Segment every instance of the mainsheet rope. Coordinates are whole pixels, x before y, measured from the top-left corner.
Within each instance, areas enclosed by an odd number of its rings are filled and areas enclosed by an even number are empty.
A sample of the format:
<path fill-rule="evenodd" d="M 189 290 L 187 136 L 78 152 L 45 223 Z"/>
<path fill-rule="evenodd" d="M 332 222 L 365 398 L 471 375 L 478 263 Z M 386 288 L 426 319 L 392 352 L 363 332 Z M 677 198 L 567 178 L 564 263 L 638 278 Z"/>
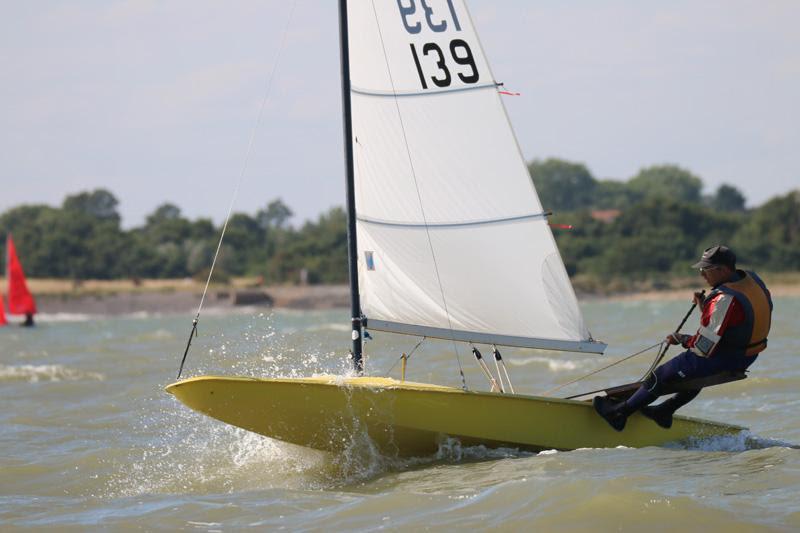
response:
<path fill-rule="evenodd" d="M 271 91 L 273 79 L 281 58 L 290 24 L 296 5 L 296 0 L 293 0 L 282 35 L 279 47 L 276 54 L 270 74 L 265 85 L 264 92 L 255 123 L 251 131 L 242 166 L 226 216 L 201 298 L 196 315 L 192 322 L 192 326 L 186 348 L 182 358 L 176 380 L 180 378 L 191 344 L 192 338 L 197 336 L 197 326 L 204 302 L 221 248 L 228 224 L 244 177 L 249 163 L 255 139 L 261 124 L 264 110 Z"/>
<path fill-rule="evenodd" d="M 541 396 L 547 396 L 567 386 L 578 382 L 589 377 L 614 366 L 651 350 L 657 347 L 663 346 L 664 341 L 661 341 L 640 351 L 622 358 L 608 365 L 595 370 L 585 375 L 565 383 L 539 394 Z"/>
<path fill-rule="evenodd" d="M 640 381 L 644 382 L 651 373 L 655 376 L 654 371 L 661 360 L 662 360 L 670 346 L 667 341 L 662 341 L 639 352 L 633 354 L 579 378 L 549 390 L 541 395 L 545 396 L 570 384 L 574 383 L 609 368 L 626 360 L 646 352 L 655 347 L 660 346 L 658 355 Z M 675 330 L 671 335 L 677 335 L 680 331 L 697 305 L 698 299 L 701 301 L 705 298 L 705 289 L 696 294 L 691 306 Z M 607 389 L 601 389 L 568 397 L 566 399 L 571 399 L 596 393 L 605 391 Z"/>

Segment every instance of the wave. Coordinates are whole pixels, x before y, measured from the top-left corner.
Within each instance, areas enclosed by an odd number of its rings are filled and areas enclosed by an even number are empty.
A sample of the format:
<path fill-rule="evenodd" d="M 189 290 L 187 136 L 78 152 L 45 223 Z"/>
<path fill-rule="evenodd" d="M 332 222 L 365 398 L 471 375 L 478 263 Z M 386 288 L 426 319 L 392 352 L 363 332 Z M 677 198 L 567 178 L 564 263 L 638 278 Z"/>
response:
<path fill-rule="evenodd" d="M 38 323 L 59 323 L 82 322 L 102 320 L 113 318 L 143 319 L 163 316 L 165 313 L 144 311 L 135 311 L 128 313 L 122 313 L 110 315 L 106 313 L 99 312 L 95 313 L 73 313 L 69 312 L 47 313 L 40 313 L 35 316 Z"/>
<path fill-rule="evenodd" d="M 573 453 L 547 450 L 536 453 L 511 447 L 497 448 L 463 445 L 457 438 L 445 438 L 433 454 L 410 458 L 401 458 L 381 453 L 368 434 L 365 426 L 354 419 L 354 430 L 340 437 L 347 440 L 343 451 L 332 454 L 291 445 L 223 424 L 182 407 L 171 399 L 163 401 L 161 410 L 153 412 L 149 410 L 160 402 L 150 402 L 133 431 L 147 436 L 145 449 L 134 450 L 122 460 L 115 458 L 109 467 L 115 472 L 107 482 L 103 496 L 109 498 L 147 494 L 192 494 L 229 493 L 258 490 L 360 490 L 363 485 L 384 477 L 395 480 L 394 473 L 446 465 L 533 458 L 561 460 L 562 454 Z M 794 447 L 788 443 L 766 439 L 744 432 L 733 436 L 709 438 L 671 444 L 663 448 L 693 452 L 737 452 L 770 447 Z M 277 362 L 279 356 L 265 354 L 256 361 Z M 536 357 L 539 363 L 563 362 L 554 358 Z M 624 449 L 625 453 L 653 453 L 646 450 Z M 601 450 L 582 450 L 592 454 L 607 453 Z"/>
<path fill-rule="evenodd" d="M 95 380 L 100 381 L 105 380 L 105 376 L 100 373 L 83 371 L 65 367 L 62 365 L 28 365 L 12 366 L 0 364 L 0 382 L 11 381 L 26 381 L 33 383 L 44 381 L 56 382 L 61 381 Z"/>
<path fill-rule="evenodd" d="M 390 473 L 401 472 L 437 464 L 455 464 L 533 456 L 537 454 L 510 448 L 487 448 L 483 446 L 463 446 L 457 438 L 446 438 L 435 453 L 422 457 L 404 458 L 381 454 L 363 427 L 358 427 L 347 436 L 348 444 L 340 453 L 333 454 L 293 445 L 220 423 L 193 412 L 165 404 L 162 412 L 143 416 L 138 423 L 140 432 L 148 433 L 158 426 L 160 435 L 150 439 L 146 449 L 131 453 L 126 460 L 112 459 L 115 474 L 110 477 L 101 496 L 106 498 L 129 497 L 145 494 L 232 492 L 247 490 L 267 490 L 275 488 L 294 490 L 323 490 L 357 487 Z"/>
<path fill-rule="evenodd" d="M 351 324 L 336 322 L 338 323 L 325 323 L 311 326 L 305 329 L 305 331 L 327 331 L 346 332 L 350 332 L 352 328 Z"/>
<path fill-rule="evenodd" d="M 784 448 L 800 449 L 800 445 L 794 444 L 788 442 L 775 439 L 766 438 L 753 434 L 749 431 L 742 431 L 733 435 L 727 435 L 703 438 L 692 438 L 684 442 L 671 443 L 664 446 L 667 448 L 714 452 L 743 452 L 745 451 L 777 447 Z"/>
<path fill-rule="evenodd" d="M 532 364 L 546 364 L 550 371 L 558 372 L 559 371 L 569 371 L 584 367 L 590 364 L 595 364 L 591 361 L 579 361 L 562 358 L 552 358 L 537 356 L 532 357 L 520 358 L 504 358 L 509 365 L 518 367 L 525 366 Z"/>
<path fill-rule="evenodd" d="M 166 317 L 183 316 L 191 317 L 197 312 L 196 306 L 185 310 L 150 311 L 144 310 L 125 312 L 120 312 L 111 314 L 104 312 L 87 312 L 79 313 L 71 312 L 37 313 L 36 322 L 48 323 L 83 322 L 114 318 L 133 319 L 145 319 Z M 252 306 L 237 306 L 233 307 L 209 307 L 202 309 L 203 316 L 209 316 L 222 317 L 232 315 L 257 315 L 264 316 L 271 313 L 271 309 L 266 310 L 262 307 Z"/>
<path fill-rule="evenodd" d="M 57 323 L 64 322 L 84 322 L 97 319 L 99 315 L 93 315 L 85 313 L 73 313 L 64 312 L 60 313 L 39 313 L 36 317 L 37 322 Z"/>
<path fill-rule="evenodd" d="M 322 452 L 301 448 L 237 428 L 219 423 L 179 408 L 169 409 L 154 418 L 145 416 L 139 421 L 138 432 L 148 434 L 154 426 L 161 426 L 160 435 L 142 450 L 135 451 L 123 460 L 116 458 L 111 461 L 114 473 L 107 481 L 104 493 L 98 495 L 106 498 L 129 497 L 147 494 L 206 493 L 226 493 L 244 490 L 266 490 L 277 487 L 295 489 L 316 488 L 315 477 L 325 472 L 327 460 Z"/>
<path fill-rule="evenodd" d="M 63 323 L 84 322 L 102 320 L 118 317 L 123 318 L 141 319 L 162 316 L 158 313 L 153 313 L 145 311 L 135 311 L 135 312 L 112 315 L 105 313 L 76 313 L 68 312 L 46 313 L 40 313 L 36 315 L 36 319 L 37 323 Z"/>
<path fill-rule="evenodd" d="M 426 456 L 403 458 L 381 454 L 363 427 L 358 427 L 347 436 L 348 444 L 341 452 L 334 454 L 299 447 L 216 422 L 195 413 L 171 406 L 155 416 L 156 420 L 146 416 L 139 420 L 146 432 L 161 426 L 160 438 L 151 439 L 147 448 L 123 461 L 114 461 L 115 474 L 107 481 L 104 498 L 149 494 L 186 493 L 205 494 L 212 492 L 222 493 L 280 488 L 288 490 L 356 490 L 386 475 L 445 465 L 453 465 L 510 459 L 522 459 L 574 453 L 551 450 L 532 452 L 510 447 L 490 448 L 483 446 L 465 446 L 456 438 L 446 438 L 440 443 L 436 452 Z M 667 445 L 666 449 L 707 452 L 737 452 L 772 447 L 797 447 L 788 443 L 759 437 L 743 431 L 738 435 L 700 439 Z M 642 450 L 620 446 L 613 448 L 637 454 Z M 596 448 L 576 449 L 577 453 L 604 451 Z"/>
<path fill-rule="evenodd" d="M 158 328 L 160 329 L 155 329 L 138 336 L 135 340 L 148 341 L 162 341 L 171 340 L 176 338 L 175 332 L 162 328 Z"/>

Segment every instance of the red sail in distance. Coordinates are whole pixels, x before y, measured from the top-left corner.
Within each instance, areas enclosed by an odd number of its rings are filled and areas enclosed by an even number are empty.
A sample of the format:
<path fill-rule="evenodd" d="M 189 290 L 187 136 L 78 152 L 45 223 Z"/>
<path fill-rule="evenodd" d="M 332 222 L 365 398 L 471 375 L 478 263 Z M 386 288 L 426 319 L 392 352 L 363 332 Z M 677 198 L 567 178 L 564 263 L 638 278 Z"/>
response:
<path fill-rule="evenodd" d="M 20 262 L 17 256 L 14 244 L 10 233 L 7 238 L 7 261 L 6 266 L 7 270 L 8 288 L 9 314 L 35 314 L 37 311 L 34 299 L 27 287 L 25 276 Z"/>
<path fill-rule="evenodd" d="M 5 316 L 3 299 L 2 294 L 0 291 L 0 326 L 3 326 L 7 324 L 7 321 Z"/>

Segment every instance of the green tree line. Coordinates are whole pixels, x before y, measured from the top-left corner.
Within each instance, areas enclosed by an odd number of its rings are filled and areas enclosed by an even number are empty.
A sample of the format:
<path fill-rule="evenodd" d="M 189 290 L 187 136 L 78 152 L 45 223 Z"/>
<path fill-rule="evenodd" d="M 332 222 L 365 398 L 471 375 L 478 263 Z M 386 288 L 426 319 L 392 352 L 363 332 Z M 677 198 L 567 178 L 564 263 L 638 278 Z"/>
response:
<path fill-rule="evenodd" d="M 552 210 L 551 223 L 570 225 L 572 229 L 553 229 L 569 275 L 647 279 L 689 273 L 688 266 L 709 245 L 726 242 L 735 250 L 744 266 L 777 272 L 800 270 L 800 189 L 775 198 L 748 210 L 744 196 L 734 186 L 722 185 L 712 195 L 703 195 L 703 180 L 686 170 L 671 164 L 646 168 L 627 181 L 597 180 L 583 164 L 556 159 L 530 162 L 529 170 L 545 209 Z M 12 232 L 28 276 L 76 279 L 167 278 L 194 277 L 205 279 L 222 229 L 207 218 L 188 220 L 177 206 L 166 202 L 149 214 L 141 228 L 121 229 L 117 198 L 108 190 L 98 189 L 67 196 L 60 207 L 24 204 L 0 214 L 0 235 Z M 304 270 L 310 283 L 339 283 L 347 281 L 346 218 L 343 208 L 335 208 L 297 227 L 290 224 L 293 212 L 278 198 L 253 214 L 237 213 L 231 216 L 214 276 L 263 276 L 268 283 L 295 282 Z"/>
<path fill-rule="evenodd" d="M 674 165 L 663 165 L 644 168 L 627 181 L 597 180 L 583 164 L 556 159 L 530 162 L 529 170 L 545 209 L 554 211 L 550 222 L 572 225 L 572 230 L 554 229 L 556 239 L 570 275 L 587 274 L 599 277 L 630 277 L 641 279 L 673 274 L 684 275 L 689 273 L 688 267 L 709 246 L 725 242 L 735 251 L 741 265 L 775 272 L 800 270 L 800 189 L 775 197 L 758 207 L 747 209 L 744 195 L 732 185 L 722 184 L 712 195 L 702 195 L 703 181 L 687 170 Z"/>
<path fill-rule="evenodd" d="M 166 202 L 147 216 L 144 225 L 128 230 L 121 229 L 117 198 L 108 190 L 99 189 L 68 196 L 58 208 L 45 205 L 22 205 L 0 214 L 0 234 L 12 233 L 27 275 L 31 277 L 77 279 L 168 278 L 196 277 L 204 280 L 207 276 L 222 229 L 206 218 L 191 220 L 184 217 L 177 206 Z M 230 276 L 263 276 L 266 281 L 276 283 L 298 280 L 300 271 L 305 270 L 310 283 L 339 283 L 347 280 L 346 216 L 342 208 L 334 208 L 297 228 L 288 224 L 293 212 L 280 200 L 274 200 L 253 215 L 238 213 L 231 215 L 215 270 L 215 280 L 222 280 Z"/>

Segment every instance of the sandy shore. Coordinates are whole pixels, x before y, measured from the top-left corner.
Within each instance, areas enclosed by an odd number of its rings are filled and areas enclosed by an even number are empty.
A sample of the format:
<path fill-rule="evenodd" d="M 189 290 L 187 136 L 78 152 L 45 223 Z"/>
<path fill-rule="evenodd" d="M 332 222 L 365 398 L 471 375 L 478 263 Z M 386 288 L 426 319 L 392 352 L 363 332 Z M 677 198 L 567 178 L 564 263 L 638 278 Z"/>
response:
<path fill-rule="evenodd" d="M 604 295 L 599 297 L 612 300 L 644 300 L 648 301 L 661 300 L 685 300 L 691 303 L 693 292 L 703 289 L 709 290 L 708 286 L 704 286 L 700 281 L 695 285 L 692 280 L 684 279 L 675 284 L 679 286 L 658 290 L 643 290 Z M 800 273 L 782 273 L 773 275 L 767 274 L 762 277 L 773 297 L 800 297 Z M 598 296 L 584 294 L 578 297 L 589 298 Z"/>
<path fill-rule="evenodd" d="M 181 313 L 195 313 L 200 303 L 204 284 L 191 280 L 144 280 L 136 282 L 126 280 L 104 281 L 99 280 L 87 281 L 78 284 L 63 280 L 31 279 L 28 284 L 36 299 L 40 313 L 49 314 L 68 313 L 98 315 L 116 315 L 140 312 Z M 346 285 L 280 286 L 259 286 L 253 278 L 235 279 L 226 286 L 211 285 L 203 304 L 203 309 L 223 309 L 244 306 L 306 310 L 344 308 L 349 307 L 349 289 Z M 606 294 L 577 292 L 580 300 L 691 300 L 692 291 L 703 287 L 698 286 Z M 800 297 L 800 275 L 783 274 L 765 279 L 775 297 Z M 0 287 L 5 287 L 5 281 L 0 277 Z"/>
<path fill-rule="evenodd" d="M 691 303 L 693 291 L 685 289 L 668 289 L 670 290 L 646 291 L 608 295 L 599 298 L 622 301 L 625 300 L 643 300 L 647 301 L 664 300 L 685 300 Z M 773 297 L 800 297 L 800 285 L 783 285 L 779 284 L 768 286 Z M 584 295 L 585 298 L 591 298 L 591 296 Z M 697 291 L 703 287 L 698 286 Z"/>
<path fill-rule="evenodd" d="M 39 312 L 46 314 L 68 313 L 98 315 L 116 315 L 140 312 L 181 313 L 195 313 L 200 305 L 204 284 L 191 280 L 144 280 L 136 282 L 124 280 L 107 281 L 99 280 L 85 281 L 78 284 L 63 280 L 29 279 L 28 284 L 36 299 Z M 350 295 L 347 285 L 283 286 L 261 286 L 251 279 L 238 279 L 227 285 L 211 285 L 203 302 L 203 309 L 223 309 L 247 306 L 254 307 L 298 309 L 327 309 L 348 307 Z M 4 280 L 0 279 L 0 288 L 5 286 Z"/>

